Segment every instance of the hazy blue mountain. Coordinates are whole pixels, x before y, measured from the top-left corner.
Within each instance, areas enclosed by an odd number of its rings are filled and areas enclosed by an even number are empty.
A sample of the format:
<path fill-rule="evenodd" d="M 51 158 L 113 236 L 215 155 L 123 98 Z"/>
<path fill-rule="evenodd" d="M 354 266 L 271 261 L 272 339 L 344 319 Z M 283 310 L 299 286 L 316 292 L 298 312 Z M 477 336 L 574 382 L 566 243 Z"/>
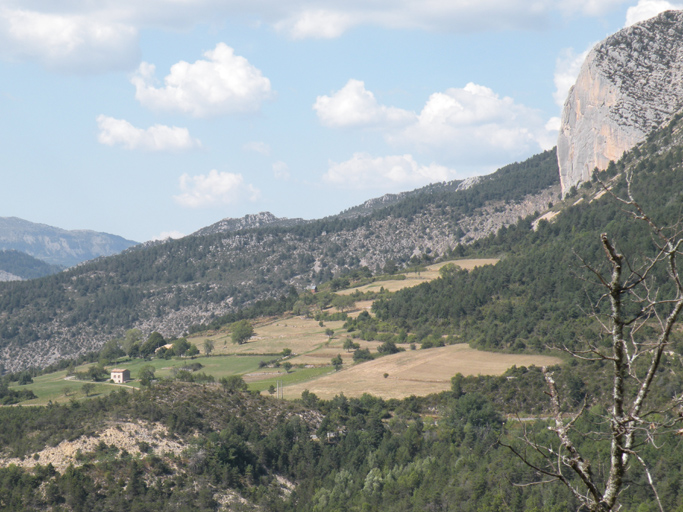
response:
<path fill-rule="evenodd" d="M 0 250 L 14 250 L 22 252 L 50 264 L 70 267 L 82 262 L 102 256 L 108 256 L 118 253 L 138 243 L 119 236 L 87 230 L 66 230 L 51 226 L 35 223 L 14 217 L 0 217 Z"/>

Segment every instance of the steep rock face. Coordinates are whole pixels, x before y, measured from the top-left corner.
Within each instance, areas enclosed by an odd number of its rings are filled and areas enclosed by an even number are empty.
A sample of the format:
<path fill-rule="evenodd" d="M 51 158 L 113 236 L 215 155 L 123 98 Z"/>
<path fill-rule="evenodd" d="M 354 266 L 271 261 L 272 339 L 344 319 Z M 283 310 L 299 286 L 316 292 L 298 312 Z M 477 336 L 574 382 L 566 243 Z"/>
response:
<path fill-rule="evenodd" d="M 647 134 L 667 121 L 683 107 L 683 11 L 667 11 L 653 18 L 619 31 L 594 47 L 586 58 L 575 84 L 570 91 L 564 106 L 557 148 L 563 196 L 573 186 L 590 179 L 594 168 L 605 169 L 611 160 L 618 160 L 624 152 L 644 140 Z"/>

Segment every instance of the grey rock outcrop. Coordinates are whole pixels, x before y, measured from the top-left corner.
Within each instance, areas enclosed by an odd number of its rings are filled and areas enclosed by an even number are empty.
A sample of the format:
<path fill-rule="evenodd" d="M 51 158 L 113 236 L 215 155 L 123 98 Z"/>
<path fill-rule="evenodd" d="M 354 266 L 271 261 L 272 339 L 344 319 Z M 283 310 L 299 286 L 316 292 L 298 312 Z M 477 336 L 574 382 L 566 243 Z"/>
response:
<path fill-rule="evenodd" d="M 683 11 L 666 11 L 655 17 L 619 31 L 594 47 L 587 56 L 575 84 L 570 91 L 564 106 L 557 148 L 563 196 L 572 187 L 590 179 L 594 168 L 605 169 L 611 160 L 618 160 L 623 153 L 645 139 L 651 131 L 666 122 L 683 107 Z"/>
<path fill-rule="evenodd" d="M 225 218 L 218 222 L 192 233 L 192 236 L 202 236 L 220 233 L 229 233 L 247 229 L 259 228 L 267 226 L 274 227 L 288 227 L 307 222 L 299 218 L 290 219 L 277 217 L 269 212 L 261 212 L 256 214 L 248 214 L 240 218 Z"/>

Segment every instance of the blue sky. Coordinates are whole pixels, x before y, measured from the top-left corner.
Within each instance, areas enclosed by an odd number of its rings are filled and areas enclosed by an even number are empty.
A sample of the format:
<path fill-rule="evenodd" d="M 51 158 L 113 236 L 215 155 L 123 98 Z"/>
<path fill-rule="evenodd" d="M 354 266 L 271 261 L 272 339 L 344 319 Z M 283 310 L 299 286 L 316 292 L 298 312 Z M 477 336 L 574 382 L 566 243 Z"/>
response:
<path fill-rule="evenodd" d="M 0 0 L 0 150 L 2 154 L 0 216 L 15 216 L 68 229 L 93 229 L 143 241 L 163 236 L 187 234 L 222 219 L 266 210 L 283 217 L 320 218 L 389 192 L 408 190 L 430 183 L 488 173 L 505 164 L 520 160 L 554 146 L 561 104 L 588 48 L 626 25 L 678 6 L 662 0 L 345 0 L 73 0 Z"/>

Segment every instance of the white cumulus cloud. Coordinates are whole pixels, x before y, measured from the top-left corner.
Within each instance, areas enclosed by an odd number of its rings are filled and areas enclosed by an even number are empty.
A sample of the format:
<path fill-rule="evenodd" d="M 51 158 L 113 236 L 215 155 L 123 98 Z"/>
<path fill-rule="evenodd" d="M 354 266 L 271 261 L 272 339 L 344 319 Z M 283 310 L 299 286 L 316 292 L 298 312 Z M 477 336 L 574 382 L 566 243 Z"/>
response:
<path fill-rule="evenodd" d="M 629 7 L 627 11 L 625 27 L 627 27 L 655 16 L 667 10 L 676 10 L 683 9 L 683 4 L 674 4 L 665 0 L 640 0 L 636 6 Z"/>
<path fill-rule="evenodd" d="M 330 162 L 329 169 L 323 177 L 324 181 L 339 187 L 357 189 L 371 189 L 396 190 L 455 179 L 455 172 L 443 166 L 432 163 L 427 166 L 418 164 L 410 154 L 381 157 L 374 157 L 366 153 L 355 153 L 351 159 L 340 163 Z"/>
<path fill-rule="evenodd" d="M 171 67 L 170 74 L 165 77 L 163 87 L 154 87 L 155 66 L 143 62 L 131 80 L 136 89 L 136 99 L 144 106 L 154 110 L 177 111 L 201 118 L 229 114 L 258 111 L 263 102 L 273 97 L 270 81 L 244 57 L 237 56 L 232 48 L 220 42 L 215 49 L 204 53 L 206 60 L 198 60 L 191 64 L 182 60 Z"/>
<path fill-rule="evenodd" d="M 319 96 L 314 105 L 321 123 L 329 127 L 374 127 L 383 131 L 387 142 L 397 147 L 409 146 L 438 160 L 468 164 L 478 161 L 482 171 L 500 162 L 527 155 L 533 151 L 549 149 L 555 144 L 557 134 L 552 122 L 543 119 L 538 111 L 517 103 L 511 97 L 501 97 L 490 88 L 469 82 L 464 88 L 454 88 L 432 94 L 419 113 L 379 104 L 372 93 L 366 89 L 362 81 L 350 80 L 345 86 L 331 96 Z"/>
<path fill-rule="evenodd" d="M 464 163 L 475 160 L 481 160 L 483 154 L 493 163 L 520 156 L 539 149 L 548 149 L 554 145 L 556 134 L 546 130 L 546 123 L 537 111 L 517 103 L 511 97 L 501 97 L 489 88 L 469 82 L 464 88 L 454 88 L 432 94 L 417 117 L 417 121 L 399 132 L 388 135 L 388 140 L 395 145 L 409 144 L 424 152 L 433 153 L 441 158 Z"/>
<path fill-rule="evenodd" d="M 0 54 L 8 58 L 17 58 L 23 60 L 34 60 L 49 68 L 62 71 L 93 72 L 126 69 L 130 69 L 139 58 L 138 31 L 136 27 L 83 13 L 72 14 L 68 13 L 62 14 L 22 9 L 3 8 L 0 1 Z"/>
<path fill-rule="evenodd" d="M 321 123 L 326 126 L 333 127 L 351 127 L 381 125 L 385 126 L 405 124 L 416 118 L 415 114 L 398 108 L 385 106 L 378 103 L 373 93 L 365 89 L 364 81 L 350 79 L 344 87 L 330 96 L 318 96 L 313 106 Z"/>
<path fill-rule="evenodd" d="M 129 150 L 168 151 L 186 150 L 202 146 L 200 141 L 191 137 L 187 128 L 173 127 L 158 124 L 146 129 L 137 128 L 127 121 L 106 116 L 101 114 L 96 118 L 99 130 L 98 141 L 103 144 L 111 146 L 120 145 Z"/>
<path fill-rule="evenodd" d="M 243 175 L 218 171 L 214 169 L 210 171 L 208 175 L 201 175 L 191 176 L 186 173 L 181 176 L 179 180 L 180 194 L 174 197 L 177 203 L 183 206 L 191 208 L 197 208 L 238 203 L 245 198 L 255 202 L 260 196 L 260 191 L 252 185 L 245 183 Z"/>

